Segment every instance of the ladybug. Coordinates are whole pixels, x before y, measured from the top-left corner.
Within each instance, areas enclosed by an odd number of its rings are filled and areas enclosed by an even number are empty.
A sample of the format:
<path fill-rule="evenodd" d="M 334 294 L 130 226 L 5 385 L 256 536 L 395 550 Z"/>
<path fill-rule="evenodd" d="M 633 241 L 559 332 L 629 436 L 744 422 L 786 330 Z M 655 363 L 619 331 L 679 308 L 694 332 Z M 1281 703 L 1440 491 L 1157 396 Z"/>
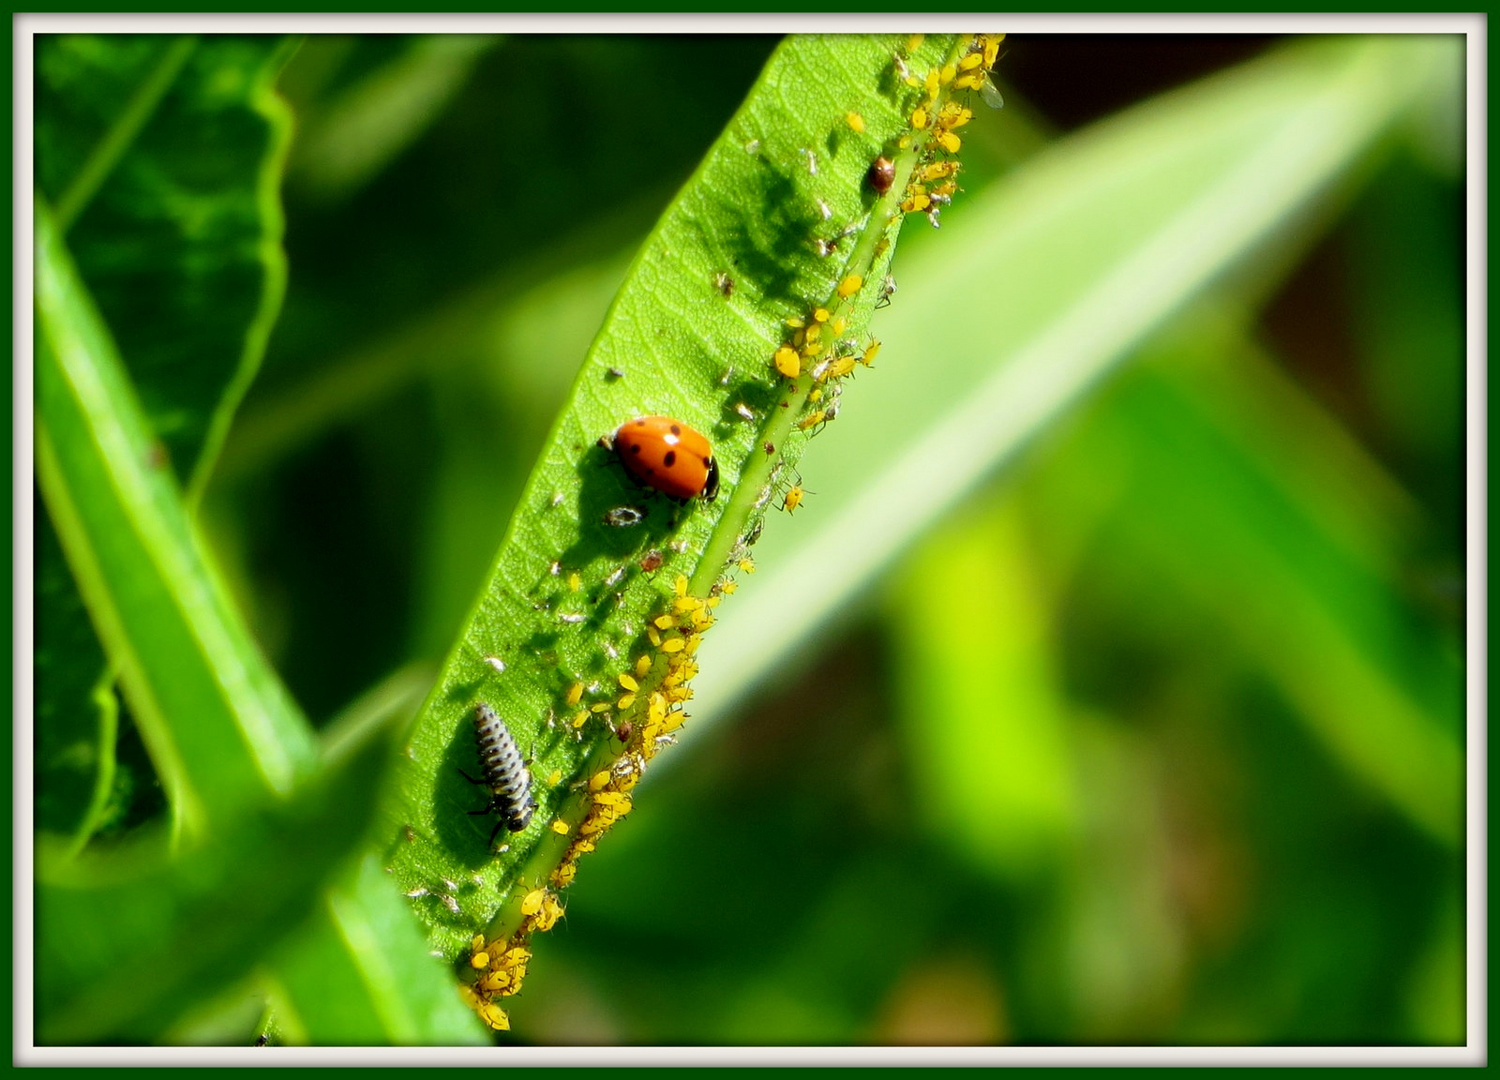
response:
<path fill-rule="evenodd" d="M 680 421 L 664 416 L 654 415 L 635 418 L 621 425 L 615 432 L 600 439 L 600 446 L 615 453 L 626 470 L 636 481 L 681 502 L 697 497 L 711 502 L 718 493 L 719 475 L 711 444 L 704 436 Z"/>

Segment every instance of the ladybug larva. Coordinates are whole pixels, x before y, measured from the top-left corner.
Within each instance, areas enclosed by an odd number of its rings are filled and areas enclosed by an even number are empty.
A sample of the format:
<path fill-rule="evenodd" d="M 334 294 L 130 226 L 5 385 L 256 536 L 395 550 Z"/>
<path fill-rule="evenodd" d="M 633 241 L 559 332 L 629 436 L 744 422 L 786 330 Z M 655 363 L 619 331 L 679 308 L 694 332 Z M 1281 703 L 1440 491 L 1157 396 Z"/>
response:
<path fill-rule="evenodd" d="M 484 808 L 469 812 L 472 817 L 496 813 L 500 817 L 489 839 L 491 846 L 502 828 L 518 833 L 527 827 L 536 809 L 531 793 L 531 773 L 505 723 L 489 705 L 481 702 L 476 705 L 474 714 L 477 744 L 484 779 L 477 779 L 460 769 L 461 774 L 472 783 L 488 788 L 491 800 Z"/>

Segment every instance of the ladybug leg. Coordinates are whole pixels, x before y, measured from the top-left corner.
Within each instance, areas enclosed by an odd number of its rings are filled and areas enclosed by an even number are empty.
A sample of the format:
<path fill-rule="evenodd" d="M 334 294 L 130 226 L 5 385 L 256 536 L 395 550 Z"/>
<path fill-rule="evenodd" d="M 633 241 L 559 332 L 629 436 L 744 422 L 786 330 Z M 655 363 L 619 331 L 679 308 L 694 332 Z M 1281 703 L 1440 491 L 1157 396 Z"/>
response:
<path fill-rule="evenodd" d="M 484 781 L 477 779 L 469 774 L 464 770 L 460 768 L 458 771 L 468 781 L 478 786 L 484 786 Z"/>
<path fill-rule="evenodd" d="M 503 817 L 497 821 L 488 841 L 488 847 L 493 848 L 495 840 L 499 833 L 506 823 Z"/>

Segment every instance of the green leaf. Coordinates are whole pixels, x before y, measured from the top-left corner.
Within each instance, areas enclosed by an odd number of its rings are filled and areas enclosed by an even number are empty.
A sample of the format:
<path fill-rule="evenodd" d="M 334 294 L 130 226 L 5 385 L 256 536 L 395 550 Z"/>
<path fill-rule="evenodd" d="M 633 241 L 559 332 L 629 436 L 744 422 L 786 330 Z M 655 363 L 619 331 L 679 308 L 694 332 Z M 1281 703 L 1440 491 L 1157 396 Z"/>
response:
<path fill-rule="evenodd" d="M 393 837 L 410 828 L 417 842 L 396 847 L 394 871 L 403 889 L 415 893 L 435 945 L 451 956 L 466 948 L 475 929 L 514 930 L 519 889 L 502 919 L 499 902 L 519 877 L 529 890 L 542 883 L 573 840 L 591 804 L 575 784 L 622 753 L 609 724 L 630 717 L 640 729 L 649 693 L 688 653 L 655 652 L 646 623 L 673 608 L 675 590 L 706 599 L 742 554 L 776 484 L 788 476 L 809 435 L 797 423 L 811 414 L 812 375 L 781 379 L 771 356 L 794 336 L 788 317 L 812 322 L 814 309 L 826 308 L 861 349 L 901 217 L 894 212 L 914 160 L 897 145 L 923 92 L 894 78 L 892 55 L 903 39 L 868 37 L 792 38 L 777 51 L 744 105 L 647 240 L 619 293 L 525 491 L 487 585 L 414 730 L 389 816 Z M 672 415 L 711 438 L 723 483 L 718 501 L 678 508 L 634 485 L 596 442 L 627 419 L 644 414 Z M 486 848 L 494 819 L 468 815 L 488 799 L 458 773 L 477 770 L 472 714 L 477 699 L 494 705 L 530 756 L 540 809 L 530 830 L 514 835 L 498 860 Z M 886 150 L 898 159 L 898 179 L 888 196 L 877 196 L 864 179 L 873 159 Z M 919 72 L 942 63 L 969 39 L 928 38 L 908 63 Z M 639 505 L 648 517 L 636 527 L 613 528 L 603 522 L 607 510 Z M 642 688 L 635 702 L 622 705 L 622 676 L 637 672 Z M 837 288 L 853 273 L 862 285 L 845 304 Z M 639 564 L 650 551 L 660 552 L 662 568 L 645 572 Z M 638 731 L 629 741 L 634 753 L 655 752 Z M 561 816 L 564 834 L 545 828 Z M 680 644 L 694 635 L 665 631 Z M 569 704 L 575 684 L 584 698 Z"/>
<path fill-rule="evenodd" d="M 180 825 L 194 827 L 229 818 L 267 792 L 285 793 L 313 764 L 315 752 L 308 729 L 256 649 L 213 574 L 108 333 L 77 275 L 44 202 L 36 201 L 36 436 L 39 485 L 76 581 L 111 656 Z"/>
<path fill-rule="evenodd" d="M 123 353 L 161 448 L 196 492 L 206 478 L 232 413 L 256 369 L 281 298 L 285 275 L 276 187 L 291 120 L 270 87 L 287 49 L 279 38 L 49 35 L 36 39 L 36 172 L 41 192 L 58 200 L 73 255 Z M 76 848 L 102 825 L 115 780 L 115 735 L 119 711 L 110 670 L 59 547 L 51 521 L 37 514 L 37 826 L 73 834 Z M 141 784 L 143 777 L 121 774 L 121 784 Z"/>
<path fill-rule="evenodd" d="M 37 911 L 37 1039 L 47 1045 L 153 1040 L 180 1013 L 246 977 L 278 940 L 292 930 L 324 894 L 321 886 L 367 833 L 382 771 L 392 754 L 389 739 L 375 739 L 338 768 L 324 771 L 285 802 L 276 799 L 225 824 L 212 841 L 163 864 L 143 845 L 71 861 L 50 858 L 45 850 L 38 862 Z"/>

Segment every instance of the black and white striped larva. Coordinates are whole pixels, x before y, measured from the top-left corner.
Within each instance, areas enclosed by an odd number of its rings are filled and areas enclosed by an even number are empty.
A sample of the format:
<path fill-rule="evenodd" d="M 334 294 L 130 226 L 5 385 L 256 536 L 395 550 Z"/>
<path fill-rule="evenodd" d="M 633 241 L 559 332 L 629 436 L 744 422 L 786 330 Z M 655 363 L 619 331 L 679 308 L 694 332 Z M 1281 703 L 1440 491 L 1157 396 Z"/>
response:
<path fill-rule="evenodd" d="M 491 846 L 502 828 L 518 833 L 527 827 L 536 809 L 531 793 L 532 776 L 512 736 L 504 722 L 490 706 L 481 702 L 476 705 L 474 714 L 477 744 L 484 779 L 477 779 L 460 770 L 470 782 L 488 789 L 491 799 L 485 807 L 468 813 L 473 816 L 495 813 L 500 817 L 489 839 Z"/>

